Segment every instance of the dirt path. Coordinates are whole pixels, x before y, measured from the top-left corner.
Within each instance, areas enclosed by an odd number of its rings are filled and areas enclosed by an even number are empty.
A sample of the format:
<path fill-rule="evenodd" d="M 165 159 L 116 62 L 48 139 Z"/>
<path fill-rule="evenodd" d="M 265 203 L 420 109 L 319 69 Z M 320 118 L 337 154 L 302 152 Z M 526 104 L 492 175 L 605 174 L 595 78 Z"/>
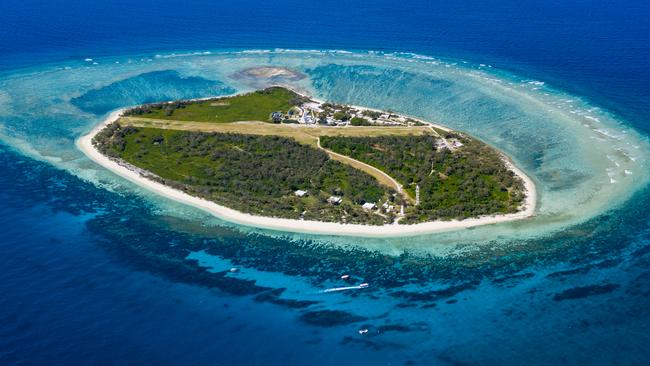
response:
<path fill-rule="evenodd" d="M 131 126 L 180 130 L 229 133 L 239 133 L 261 135 L 274 135 L 292 138 L 301 143 L 315 147 L 324 151 L 333 159 L 363 171 L 374 177 L 382 184 L 393 188 L 406 199 L 410 202 L 415 202 L 403 188 L 401 184 L 384 172 L 372 166 L 347 156 L 336 153 L 320 146 L 320 136 L 324 135 L 335 136 L 373 136 L 396 135 L 413 135 L 424 134 L 436 131 L 427 127 L 411 127 L 407 128 L 393 127 L 347 127 L 343 128 L 333 127 L 307 127 L 300 125 L 279 125 L 256 121 L 244 121 L 228 123 L 213 123 L 178 121 L 131 117 L 123 117 L 119 120 Z"/>
<path fill-rule="evenodd" d="M 325 152 L 333 159 L 363 171 L 376 178 L 380 183 L 393 188 L 406 199 L 409 201 L 414 201 L 403 188 L 402 185 L 393 178 L 384 172 L 370 165 L 344 155 L 332 151 L 321 146 L 320 137 L 317 137 L 317 147 Z"/>

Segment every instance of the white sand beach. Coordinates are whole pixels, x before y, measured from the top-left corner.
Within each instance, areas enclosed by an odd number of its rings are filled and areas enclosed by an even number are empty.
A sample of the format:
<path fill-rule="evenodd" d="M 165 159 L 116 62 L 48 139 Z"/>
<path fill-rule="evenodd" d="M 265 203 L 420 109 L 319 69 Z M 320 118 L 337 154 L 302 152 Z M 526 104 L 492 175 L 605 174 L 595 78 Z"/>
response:
<path fill-rule="evenodd" d="M 79 149 L 92 160 L 112 172 L 166 198 L 199 208 L 221 219 L 231 222 L 252 227 L 292 232 L 327 235 L 367 237 L 396 237 L 420 235 L 460 229 L 524 219 L 534 215 L 537 197 L 535 187 L 531 179 L 512 163 L 509 159 L 505 158 L 508 165 L 524 182 L 526 190 L 526 197 L 523 210 L 513 214 L 487 216 L 462 220 L 438 221 L 408 225 L 393 224 L 380 226 L 309 221 L 257 216 L 243 213 L 201 198 L 190 195 L 144 177 L 138 173 L 110 159 L 98 151 L 92 144 L 93 137 L 107 125 L 118 119 L 125 109 L 121 109 L 111 113 L 105 121 L 96 127 L 89 133 L 79 138 L 76 142 Z"/>

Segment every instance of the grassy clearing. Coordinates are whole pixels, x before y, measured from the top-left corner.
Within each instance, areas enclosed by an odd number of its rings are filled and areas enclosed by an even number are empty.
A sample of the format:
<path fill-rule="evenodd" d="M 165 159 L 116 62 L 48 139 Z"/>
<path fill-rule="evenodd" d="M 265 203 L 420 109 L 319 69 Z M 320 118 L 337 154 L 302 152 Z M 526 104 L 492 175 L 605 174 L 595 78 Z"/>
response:
<path fill-rule="evenodd" d="M 271 88 L 250 93 L 228 97 L 218 98 L 201 101 L 182 101 L 171 103 L 157 103 L 135 108 L 126 113 L 142 118 L 149 118 L 166 120 L 223 123 L 241 121 L 270 121 L 270 114 L 275 111 L 285 112 L 292 108 L 295 100 L 300 97 L 295 93 L 285 88 Z"/>

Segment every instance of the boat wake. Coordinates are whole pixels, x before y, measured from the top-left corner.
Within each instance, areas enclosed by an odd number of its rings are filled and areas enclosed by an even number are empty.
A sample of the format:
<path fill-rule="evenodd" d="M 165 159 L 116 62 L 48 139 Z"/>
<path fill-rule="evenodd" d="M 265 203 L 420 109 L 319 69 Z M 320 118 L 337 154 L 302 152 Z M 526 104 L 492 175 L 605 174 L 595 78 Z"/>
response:
<path fill-rule="evenodd" d="M 338 292 L 343 291 L 353 290 L 364 289 L 369 287 L 369 283 L 361 283 L 361 284 L 354 286 L 339 287 L 333 288 L 329 288 L 322 291 L 322 293 Z"/>

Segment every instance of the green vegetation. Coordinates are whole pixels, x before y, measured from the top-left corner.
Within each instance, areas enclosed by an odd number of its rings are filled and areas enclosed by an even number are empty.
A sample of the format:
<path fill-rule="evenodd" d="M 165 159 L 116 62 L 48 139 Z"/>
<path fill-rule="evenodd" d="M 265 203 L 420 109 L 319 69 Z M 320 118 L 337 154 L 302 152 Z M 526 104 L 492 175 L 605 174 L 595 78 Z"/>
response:
<path fill-rule="evenodd" d="M 338 111 L 332 114 L 333 118 L 336 120 L 346 121 L 350 119 L 350 114 L 345 111 Z"/>
<path fill-rule="evenodd" d="M 308 98 L 303 97 L 285 88 L 277 87 L 273 87 L 251 93 L 227 97 L 210 99 L 201 101 L 178 101 L 174 102 L 149 104 L 134 108 L 125 112 L 125 116 L 185 121 L 208 122 L 215 122 L 220 123 L 242 121 L 258 121 L 271 122 L 271 113 L 278 111 L 286 113 L 295 106 L 307 102 Z"/>
<path fill-rule="evenodd" d="M 370 118 L 374 120 L 378 119 L 381 115 L 382 113 L 378 111 L 369 110 L 365 110 L 361 113 L 365 116 Z"/>
<path fill-rule="evenodd" d="M 243 212 L 265 216 L 337 222 L 372 224 L 377 225 L 393 222 L 393 217 L 364 210 L 360 205 L 365 202 L 375 202 L 393 199 L 393 190 L 381 185 L 370 175 L 329 158 L 325 152 L 284 137 L 273 136 L 194 132 L 125 126 L 113 123 L 96 135 L 93 143 L 103 154 L 123 161 L 154 174 L 154 178 L 169 186 Z M 344 197 L 340 205 L 329 204 L 326 200 L 333 195 Z M 297 197 L 294 192 L 298 189 L 308 191 L 309 195 L 305 197 Z"/>
<path fill-rule="evenodd" d="M 400 223 L 413 223 L 443 219 L 461 219 L 490 214 L 500 214 L 516 212 L 524 198 L 523 183 L 505 166 L 497 152 L 481 142 L 451 133 L 446 133 L 446 138 L 461 142 L 463 146 L 452 151 L 440 144 L 441 140 L 431 135 L 415 136 L 347 137 L 337 137 L 325 136 L 321 137 L 321 146 L 369 164 L 387 173 L 401 183 L 413 198 L 415 195 L 416 185 L 420 186 L 420 205 L 409 207 Z"/>
<path fill-rule="evenodd" d="M 458 133 L 446 131 L 403 116 L 324 102 L 313 126 L 292 125 L 309 118 L 300 115 L 304 109 L 309 114 L 308 98 L 279 86 L 246 94 L 200 101 L 183 101 L 149 104 L 128 110 L 123 117 L 97 134 L 93 142 L 100 152 L 163 184 L 243 212 L 270 217 L 379 225 L 394 222 L 403 204 L 405 215 L 399 217 L 399 223 L 410 224 L 438 220 L 461 219 L 486 215 L 518 212 L 525 197 L 523 183 L 504 163 L 500 154 L 485 144 Z M 350 122 L 346 127 L 325 126 L 329 119 Z M 368 202 L 377 204 L 379 208 L 364 210 L 361 205 Z M 330 196 L 343 197 L 339 205 L 329 202 Z M 296 196 L 296 190 L 309 192 L 306 196 Z"/>
<path fill-rule="evenodd" d="M 354 117 L 350 120 L 350 124 L 353 126 L 369 126 L 373 125 L 366 119 L 361 117 Z"/>

